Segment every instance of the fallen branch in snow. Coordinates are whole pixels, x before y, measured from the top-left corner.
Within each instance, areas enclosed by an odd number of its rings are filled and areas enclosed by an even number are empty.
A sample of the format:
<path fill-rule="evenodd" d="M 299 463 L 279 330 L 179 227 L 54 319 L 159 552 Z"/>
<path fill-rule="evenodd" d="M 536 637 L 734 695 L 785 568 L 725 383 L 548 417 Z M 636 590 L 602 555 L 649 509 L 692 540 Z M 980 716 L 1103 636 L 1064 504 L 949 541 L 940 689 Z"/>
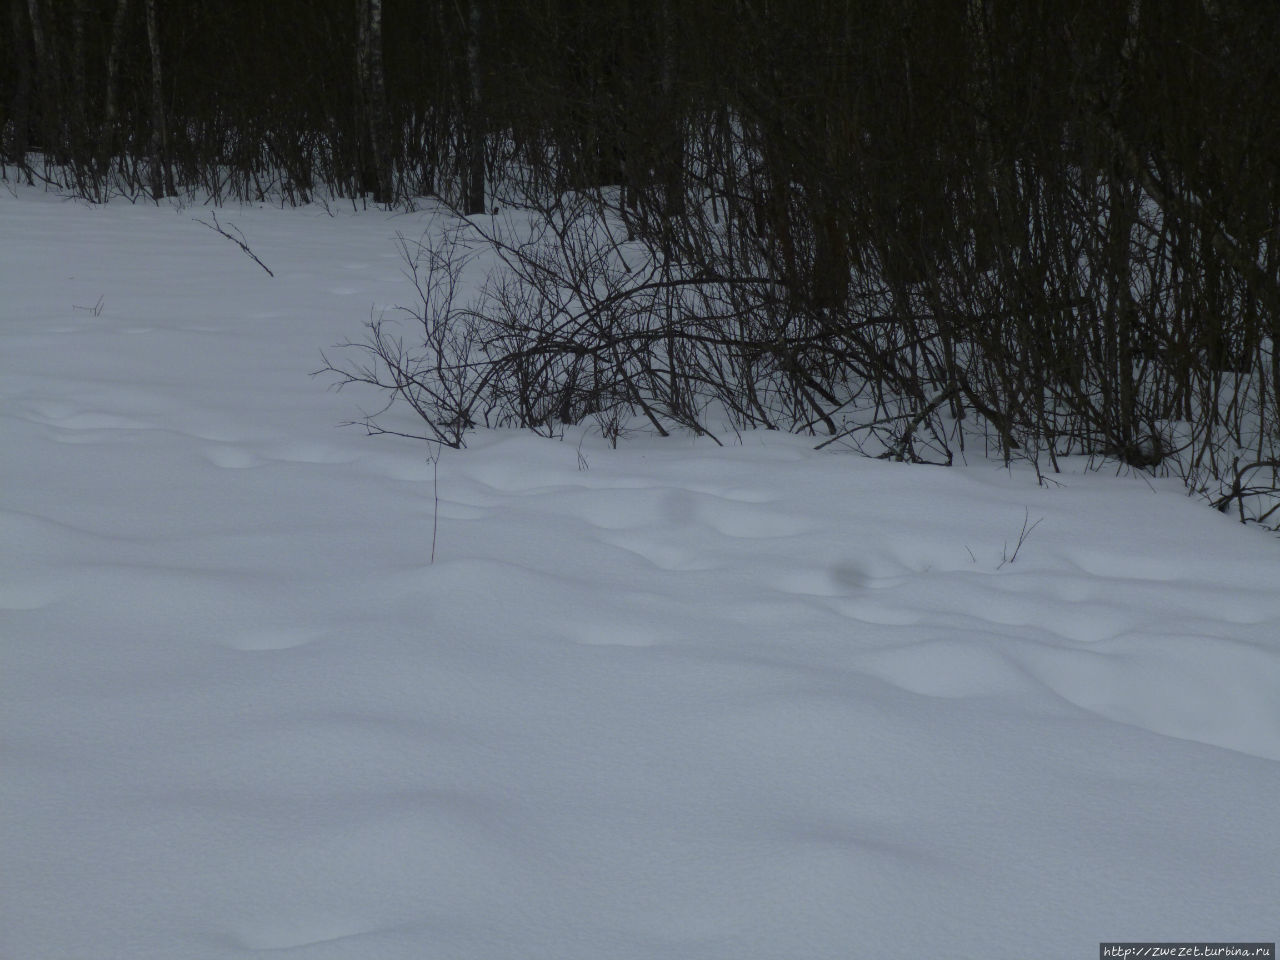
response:
<path fill-rule="evenodd" d="M 77 305 L 73 304 L 73 309 L 91 313 L 95 318 L 100 316 L 103 310 L 106 296 L 102 295 L 92 307 Z"/>
<path fill-rule="evenodd" d="M 242 232 L 235 225 L 231 225 L 231 229 L 235 231 L 236 235 L 229 233 L 219 222 L 215 213 L 211 215 L 213 220 L 212 224 L 198 218 L 192 219 L 206 226 L 235 243 L 270 276 L 274 278 L 274 274 L 253 251 L 247 243 Z"/>

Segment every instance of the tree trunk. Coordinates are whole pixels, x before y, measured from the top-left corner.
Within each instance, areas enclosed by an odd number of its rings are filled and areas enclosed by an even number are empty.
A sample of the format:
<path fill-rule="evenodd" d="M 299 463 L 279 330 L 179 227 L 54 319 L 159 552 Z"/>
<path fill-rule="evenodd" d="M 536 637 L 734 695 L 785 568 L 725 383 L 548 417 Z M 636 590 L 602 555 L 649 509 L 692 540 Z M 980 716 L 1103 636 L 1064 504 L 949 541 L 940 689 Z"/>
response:
<path fill-rule="evenodd" d="M 151 94 L 152 128 L 150 142 L 152 191 L 154 199 L 175 195 L 172 172 L 168 164 L 168 146 L 162 82 L 160 43 L 156 0 L 146 0 L 146 19 L 151 68 Z"/>
<path fill-rule="evenodd" d="M 385 72 L 383 55 L 382 0 L 369 0 L 369 27 L 368 40 L 369 88 L 368 92 L 370 129 L 379 186 L 380 202 L 389 204 L 395 200 L 395 188 L 388 105 L 386 93 Z"/>
<path fill-rule="evenodd" d="M 466 37 L 467 89 L 467 103 L 465 112 L 464 203 L 464 211 L 468 216 L 485 212 L 484 132 L 480 53 L 480 40 L 481 18 L 479 0 L 469 0 Z"/>
<path fill-rule="evenodd" d="M 368 149 L 362 149 L 361 188 L 373 193 L 375 203 L 389 204 L 394 201 L 395 187 L 383 55 L 382 0 L 357 0 L 357 76 L 364 116 L 361 139 Z"/>
<path fill-rule="evenodd" d="M 1134 465 L 1144 465 L 1134 461 L 1142 456 L 1135 444 L 1138 440 L 1135 373 L 1133 358 L 1136 309 L 1132 293 L 1132 271 L 1131 237 L 1137 214 L 1137 199 L 1130 187 L 1116 174 L 1109 187 L 1110 196 L 1108 217 L 1111 231 L 1111 248 L 1109 252 L 1108 277 L 1113 286 L 1109 320 L 1114 325 L 1110 331 L 1114 358 L 1109 364 L 1108 375 L 1116 377 L 1115 437 L 1126 460 Z"/>
<path fill-rule="evenodd" d="M 86 74 L 85 65 L 85 20 L 87 13 L 85 0 L 73 0 L 70 11 L 72 39 L 71 58 L 71 101 L 70 106 L 71 126 L 70 137 L 73 164 L 92 164 L 93 154 L 87 122 L 88 115 Z"/>
<path fill-rule="evenodd" d="M 104 166 L 116 153 L 117 145 L 120 141 L 117 125 L 117 92 L 119 67 L 123 45 L 129 0 L 118 0 L 112 24 L 111 39 L 106 68 L 106 81 L 104 115 L 102 127 L 99 134 L 99 160 Z"/>
<path fill-rule="evenodd" d="M 662 164 L 662 194 L 663 214 L 668 217 L 678 217 L 685 213 L 684 157 L 685 151 L 683 119 L 673 101 L 675 86 L 675 25 L 671 12 L 669 0 L 662 0 L 660 7 L 660 40 L 661 46 L 659 84 L 663 108 L 659 113 L 668 118 L 669 132 L 668 155 L 659 159 Z"/>
<path fill-rule="evenodd" d="M 14 93 L 8 110 L 13 124 L 13 138 L 7 143 L 0 144 L 0 148 L 7 157 L 19 164 L 24 164 L 27 152 L 30 120 L 31 76 L 31 62 L 24 39 L 26 33 L 23 21 L 24 0 L 11 0 L 10 13 L 17 78 Z"/>
<path fill-rule="evenodd" d="M 39 109 L 39 142 L 36 147 L 43 150 L 47 158 L 51 155 L 61 160 L 60 136 L 56 126 L 57 117 L 55 89 L 56 71 L 50 60 L 50 54 L 45 34 L 40 0 L 27 0 Z"/>

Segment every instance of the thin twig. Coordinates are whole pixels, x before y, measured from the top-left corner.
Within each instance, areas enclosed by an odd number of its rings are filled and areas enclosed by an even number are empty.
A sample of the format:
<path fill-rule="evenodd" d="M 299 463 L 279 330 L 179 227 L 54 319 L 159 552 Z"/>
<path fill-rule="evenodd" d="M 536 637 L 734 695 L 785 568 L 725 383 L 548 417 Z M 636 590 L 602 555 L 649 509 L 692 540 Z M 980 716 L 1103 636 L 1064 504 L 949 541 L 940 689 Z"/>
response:
<path fill-rule="evenodd" d="M 430 562 L 433 566 L 436 556 L 436 551 L 438 528 L 439 505 L 438 484 L 438 464 L 443 449 L 438 443 L 436 451 L 430 458 L 433 468 L 433 498 L 434 502 L 433 513 L 433 523 Z"/>
<path fill-rule="evenodd" d="M 217 218 L 216 213 L 212 213 L 213 225 L 198 218 L 193 218 L 193 220 L 206 226 L 235 243 L 270 276 L 274 278 L 274 274 L 252 250 L 245 240 L 242 231 L 232 223 L 231 227 L 239 236 L 233 235 L 223 228 Z"/>
<path fill-rule="evenodd" d="M 1043 518 L 1039 518 L 1033 524 L 1029 520 L 1029 508 L 1024 508 L 1024 522 L 1012 554 L 1008 556 L 1007 541 L 1003 552 L 1005 555 L 996 569 L 1002 568 L 1005 564 L 1012 564 L 1016 559 L 1021 548 L 1033 530 L 1042 522 Z"/>

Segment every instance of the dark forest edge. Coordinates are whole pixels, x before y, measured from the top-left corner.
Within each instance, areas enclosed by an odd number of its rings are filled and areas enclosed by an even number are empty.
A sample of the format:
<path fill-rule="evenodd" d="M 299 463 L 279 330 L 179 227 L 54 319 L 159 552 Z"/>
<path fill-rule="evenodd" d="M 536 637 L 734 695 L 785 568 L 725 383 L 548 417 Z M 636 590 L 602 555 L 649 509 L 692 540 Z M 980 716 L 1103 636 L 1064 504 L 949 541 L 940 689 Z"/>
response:
<path fill-rule="evenodd" d="M 949 464 L 970 446 L 1050 472 L 1068 455 L 1180 476 L 1190 489 L 1242 520 L 1280 527 L 1280 24 L 1274 0 L 959 0 L 950 4 L 728 0 L 724 3 L 345 0 L 261 3 L 184 0 L 8 0 L 0 31 L 0 140 L 5 177 L 49 184 L 88 199 L 161 200 L 180 191 L 221 202 L 304 203 L 335 198 L 400 208 L 436 196 L 456 214 L 448 229 L 403 245 L 421 294 L 419 309 L 370 327 L 329 365 L 340 380 L 376 384 L 420 414 L 425 439 L 460 446 L 473 425 L 516 425 L 548 433 L 589 418 L 614 440 L 634 416 L 660 431 L 773 428 L 808 432 L 874 456 Z M 469 296 L 458 278 L 476 248 L 491 259 L 487 284 Z"/>

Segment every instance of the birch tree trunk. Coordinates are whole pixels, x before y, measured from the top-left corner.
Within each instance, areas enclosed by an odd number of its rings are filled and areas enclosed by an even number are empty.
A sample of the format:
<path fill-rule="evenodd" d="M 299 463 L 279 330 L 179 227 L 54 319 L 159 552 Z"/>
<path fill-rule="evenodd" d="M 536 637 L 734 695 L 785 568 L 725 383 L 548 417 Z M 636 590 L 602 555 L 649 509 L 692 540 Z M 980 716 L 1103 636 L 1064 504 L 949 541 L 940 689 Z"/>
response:
<path fill-rule="evenodd" d="M 381 203 L 392 203 L 395 198 L 395 188 L 389 112 L 386 91 L 383 51 L 383 9 L 382 0 L 369 0 L 368 63 L 369 87 L 368 91 L 370 131 Z"/>
<path fill-rule="evenodd" d="M 361 154 L 371 155 L 371 160 L 372 170 L 362 171 L 362 188 L 372 188 L 375 202 L 388 204 L 394 201 L 395 187 L 383 54 L 382 0 L 357 0 L 357 74 L 364 117 L 362 138 L 367 138 L 368 150 L 361 149 Z"/>

